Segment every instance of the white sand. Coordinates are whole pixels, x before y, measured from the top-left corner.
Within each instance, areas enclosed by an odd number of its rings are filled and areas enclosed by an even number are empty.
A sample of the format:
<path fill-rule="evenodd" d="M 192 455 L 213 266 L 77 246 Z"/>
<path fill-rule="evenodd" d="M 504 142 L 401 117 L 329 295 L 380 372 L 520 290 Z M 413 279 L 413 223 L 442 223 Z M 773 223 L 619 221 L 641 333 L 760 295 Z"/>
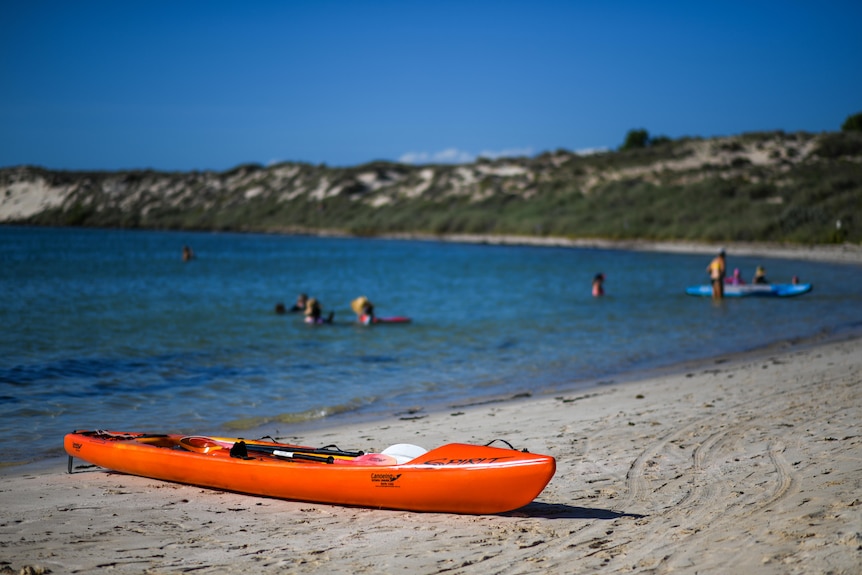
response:
<path fill-rule="evenodd" d="M 708 254 L 713 255 L 721 248 L 726 249 L 729 257 L 740 256 L 759 256 L 849 264 L 862 264 L 862 245 L 849 243 L 809 245 L 762 242 L 728 242 L 712 244 L 703 242 L 684 241 L 615 240 L 580 238 L 493 235 L 455 234 L 439 236 L 424 234 L 406 233 L 385 235 L 389 238 L 497 245 L 521 245 L 602 249 L 612 249 L 653 252 Z"/>
<path fill-rule="evenodd" d="M 49 568 L 53 573 L 109 572 L 114 573 L 412 573 L 741 573 L 766 574 L 807 573 L 857 574 L 862 565 L 862 339 L 850 338 L 820 345 L 787 344 L 757 355 L 713 360 L 679 373 L 557 397 L 492 403 L 409 419 L 401 419 L 335 428 L 285 440 L 379 450 L 391 443 L 406 441 L 430 447 L 449 441 L 484 443 L 496 437 L 557 458 L 558 471 L 545 491 L 529 507 L 496 516 L 466 516 L 359 509 L 259 498 L 110 473 L 94 468 L 66 475 L 64 461 L 52 462 L 48 469 L 7 471 L 0 489 L 0 566 Z"/>

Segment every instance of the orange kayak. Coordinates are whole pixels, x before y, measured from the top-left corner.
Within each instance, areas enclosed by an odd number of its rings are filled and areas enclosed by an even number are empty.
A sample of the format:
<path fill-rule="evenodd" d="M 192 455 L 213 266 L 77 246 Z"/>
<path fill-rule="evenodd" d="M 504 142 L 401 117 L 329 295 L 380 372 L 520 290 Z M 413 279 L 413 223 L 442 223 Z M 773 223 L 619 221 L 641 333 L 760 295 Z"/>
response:
<path fill-rule="evenodd" d="M 498 447 L 461 444 L 449 444 L 427 451 L 412 445 L 398 444 L 379 453 L 341 451 L 335 447 L 313 448 L 261 440 L 109 431 L 76 431 L 65 436 L 64 447 L 69 456 L 69 473 L 74 457 L 114 471 L 168 481 L 283 499 L 343 505 L 416 511 L 486 514 L 510 511 L 530 503 L 545 487 L 556 471 L 553 457 Z"/>

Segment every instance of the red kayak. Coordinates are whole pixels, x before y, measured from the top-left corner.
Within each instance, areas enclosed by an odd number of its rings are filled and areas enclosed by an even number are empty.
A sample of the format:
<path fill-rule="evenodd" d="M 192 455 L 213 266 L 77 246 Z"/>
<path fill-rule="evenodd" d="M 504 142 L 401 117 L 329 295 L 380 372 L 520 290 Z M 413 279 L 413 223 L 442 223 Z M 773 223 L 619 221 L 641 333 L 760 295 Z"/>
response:
<path fill-rule="evenodd" d="M 366 315 L 359 316 L 359 322 L 364 325 L 375 324 L 402 323 L 408 323 L 412 321 L 410 317 L 402 316 L 378 317 L 370 317 Z"/>
<path fill-rule="evenodd" d="M 375 317 L 373 321 L 374 324 L 383 323 L 407 323 L 411 322 L 411 318 L 403 316 L 393 316 L 391 317 Z"/>

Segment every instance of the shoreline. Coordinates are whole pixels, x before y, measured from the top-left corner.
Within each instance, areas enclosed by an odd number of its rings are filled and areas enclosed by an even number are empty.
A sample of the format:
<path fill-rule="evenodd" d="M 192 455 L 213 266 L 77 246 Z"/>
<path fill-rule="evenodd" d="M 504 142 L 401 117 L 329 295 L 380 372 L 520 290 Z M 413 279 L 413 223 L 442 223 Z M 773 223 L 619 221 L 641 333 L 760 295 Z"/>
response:
<path fill-rule="evenodd" d="M 548 391 L 532 391 L 526 390 L 502 394 L 477 395 L 454 402 L 441 402 L 403 407 L 400 411 L 386 410 L 374 410 L 366 412 L 347 412 L 291 424 L 269 423 L 245 430 L 221 431 L 221 435 L 249 437 L 255 438 L 269 436 L 286 440 L 302 436 L 309 436 L 335 428 L 363 425 L 372 425 L 398 419 L 416 420 L 439 415 L 455 410 L 541 400 L 560 395 L 587 394 L 603 389 L 657 378 L 679 376 L 685 373 L 702 370 L 714 365 L 735 365 L 741 362 L 756 360 L 773 353 L 805 349 L 852 339 L 862 339 L 862 325 L 841 327 L 807 336 L 778 340 L 750 349 L 678 361 L 673 363 L 644 368 L 634 367 L 621 371 L 612 372 L 592 378 L 569 380 Z"/>
<path fill-rule="evenodd" d="M 415 241 L 424 241 L 511 246 L 557 247 L 708 255 L 714 254 L 720 249 L 725 249 L 730 256 L 757 256 L 845 264 L 862 265 L 862 244 L 804 244 L 761 242 L 710 242 L 691 240 L 646 240 L 642 239 L 618 240 L 595 238 L 579 238 L 524 236 L 501 234 L 450 234 L 398 233 L 374 235 L 356 235 L 338 230 L 320 230 L 293 228 L 274 228 L 258 230 L 167 230 L 151 228 L 138 228 L 125 231 L 151 231 L 185 233 L 203 233 L 266 234 L 288 236 L 297 236 Z M 64 227 L 60 226 L 38 226 L 0 222 L 0 226 L 19 227 Z M 98 228 L 119 230 L 121 228 Z"/>
<path fill-rule="evenodd" d="M 844 244 L 799 245 L 783 243 L 753 242 L 738 242 L 710 243 L 680 240 L 664 241 L 640 240 L 573 239 L 550 237 L 532 237 L 528 236 L 456 234 L 438 236 L 427 234 L 389 234 L 377 237 L 384 239 L 391 239 L 498 245 L 519 245 L 543 247 L 560 247 L 690 254 L 713 254 L 720 249 L 725 249 L 730 255 L 743 256 L 759 256 L 835 263 L 862 264 L 862 245 Z"/>
<path fill-rule="evenodd" d="M 665 365 L 642 368 L 633 367 L 587 379 L 569 380 L 550 391 L 534 391 L 527 389 L 511 394 L 494 394 L 475 396 L 453 405 L 442 401 L 420 407 L 404 405 L 403 411 L 417 410 L 412 416 L 425 417 L 449 409 L 512 401 L 525 395 L 529 398 L 541 398 L 560 393 L 583 391 L 681 371 L 690 366 L 696 366 L 714 361 L 732 361 L 750 354 L 760 354 L 805 341 L 815 341 L 837 337 L 836 332 L 832 329 L 829 334 L 816 334 L 788 341 L 778 340 L 750 350 L 745 350 L 719 356 L 707 356 Z M 560 247 L 674 253 L 712 254 L 717 246 L 693 242 L 655 242 L 643 240 L 624 241 L 602 240 L 571 240 L 563 238 L 537 238 L 521 236 L 489 235 L 457 235 L 439 236 L 415 234 L 394 234 L 375 238 L 390 240 L 446 242 L 491 245 L 521 245 L 541 247 Z M 832 246 L 791 246 L 761 243 L 730 244 L 721 245 L 732 255 L 756 255 L 853 265 L 862 265 L 862 246 L 848 244 Z M 347 412 L 290 424 L 276 422 L 238 431 L 215 426 L 212 435 L 256 437 L 273 434 L 272 427 L 284 429 L 275 433 L 301 434 L 347 425 L 380 422 L 403 414 L 381 409 L 361 413 Z M 55 458 L 50 457 L 23 463 L 0 464 L 0 476 L 15 474 L 19 470 L 33 470 L 49 464 Z M 358 237 L 338 232 L 324 231 L 317 233 L 289 232 L 272 232 L 287 235 L 306 235 L 324 237 Z M 862 336 L 862 326 L 839 326 L 839 330 L 857 331 Z"/>
<path fill-rule="evenodd" d="M 664 377 L 677 377 L 689 372 L 705 370 L 714 365 L 732 366 L 741 362 L 758 360 L 769 354 L 811 348 L 854 339 L 862 340 L 862 325 L 823 332 L 809 336 L 776 341 L 751 349 L 715 355 L 642 369 L 634 368 L 587 379 L 569 381 L 550 391 L 536 391 L 471 396 L 455 403 L 441 402 L 419 406 L 405 406 L 401 411 L 383 410 L 360 413 L 346 412 L 295 423 L 270 422 L 253 428 L 238 430 L 216 426 L 208 435 L 248 438 L 274 437 L 279 441 L 303 443 L 298 438 L 330 433 L 332 429 L 380 424 L 400 420 L 408 421 L 440 416 L 450 411 L 504 405 L 515 405 L 522 402 L 541 401 L 560 395 L 591 394 L 601 390 Z M 17 464 L 0 464 L 0 477 L 39 473 L 61 465 L 65 468 L 67 455 L 59 455 Z M 147 429 L 153 432 L 175 432 L 169 429 Z"/>
<path fill-rule="evenodd" d="M 289 236 L 297 236 L 442 242 L 510 246 L 558 247 L 689 254 L 714 254 L 720 249 L 726 250 L 729 255 L 756 256 L 862 265 L 862 244 L 843 243 L 839 244 L 798 244 L 782 242 L 710 242 L 694 240 L 657 240 L 635 239 L 618 240 L 599 238 L 580 238 L 528 236 L 505 234 L 437 234 L 410 232 L 361 236 L 338 230 L 322 230 L 291 228 L 275 228 L 252 233 L 265 233 Z"/>
<path fill-rule="evenodd" d="M 332 426 L 315 431 L 312 443 L 333 443 L 376 452 L 393 443 L 408 442 L 430 447 L 454 441 L 485 443 L 495 438 L 557 458 L 558 472 L 535 502 L 516 511 L 487 517 L 371 510 L 260 498 L 87 469 L 67 475 L 65 461 L 5 475 L 0 500 L 6 517 L 0 528 L 6 542 L 3 560 L 16 570 L 28 565 L 66 572 L 111 566 L 117 573 L 159 572 L 242 573 L 251 569 L 311 573 L 321 569 L 337 572 L 389 572 L 408 568 L 416 573 L 469 570 L 479 574 L 564 571 L 577 561 L 584 571 L 637 572 L 855 573 L 862 557 L 862 437 L 858 424 L 862 409 L 862 337 L 856 332 L 777 344 L 764 349 L 701 361 L 676 371 L 570 393 L 474 405 L 432 413 L 420 419 L 397 419 Z M 307 443 L 312 434 L 281 439 Z"/>
<path fill-rule="evenodd" d="M 260 498 L 112 473 L 92 468 L 66 474 L 66 456 L 0 469 L 3 548 L 0 564 L 15 571 L 31 565 L 60 573 L 109 568 L 118 573 L 244 573 L 248 571 L 307 573 L 327 572 L 502 573 L 567 572 L 577 563 L 579 571 L 785 574 L 819 572 L 854 574 L 862 562 L 862 364 L 862 326 L 852 325 L 807 337 L 774 342 L 752 350 L 714 356 L 641 371 L 632 370 L 548 394 L 492 399 L 425 410 L 413 417 L 396 414 L 364 420 L 321 420 L 276 435 L 284 441 L 380 451 L 391 443 L 416 443 L 429 448 L 447 442 L 486 443 L 494 438 L 557 458 L 558 471 L 546 490 L 530 505 L 512 512 L 487 517 L 371 510 Z M 806 259 L 835 262 L 816 249 Z M 715 250 L 713 246 L 684 245 L 678 249 Z M 734 255 L 743 255 L 731 244 L 723 246 Z"/>

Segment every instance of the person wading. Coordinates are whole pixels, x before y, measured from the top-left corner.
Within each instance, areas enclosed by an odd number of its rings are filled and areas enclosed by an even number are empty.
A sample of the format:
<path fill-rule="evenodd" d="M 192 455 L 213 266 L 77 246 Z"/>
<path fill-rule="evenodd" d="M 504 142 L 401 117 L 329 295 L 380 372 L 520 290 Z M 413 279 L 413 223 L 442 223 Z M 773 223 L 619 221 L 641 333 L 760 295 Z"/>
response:
<path fill-rule="evenodd" d="M 724 287 L 726 271 L 726 255 L 724 250 L 721 250 L 717 256 L 711 262 L 706 269 L 710 276 L 712 288 L 712 295 L 713 299 L 722 299 L 724 296 Z"/>

